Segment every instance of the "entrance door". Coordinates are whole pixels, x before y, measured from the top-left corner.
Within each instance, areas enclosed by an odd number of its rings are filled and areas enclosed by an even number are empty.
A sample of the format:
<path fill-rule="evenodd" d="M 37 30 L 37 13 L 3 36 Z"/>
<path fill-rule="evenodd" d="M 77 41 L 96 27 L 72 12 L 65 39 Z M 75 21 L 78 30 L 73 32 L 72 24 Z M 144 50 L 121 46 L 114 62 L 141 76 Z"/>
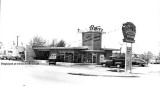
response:
<path fill-rule="evenodd" d="M 92 54 L 92 63 L 97 63 L 97 54 Z"/>

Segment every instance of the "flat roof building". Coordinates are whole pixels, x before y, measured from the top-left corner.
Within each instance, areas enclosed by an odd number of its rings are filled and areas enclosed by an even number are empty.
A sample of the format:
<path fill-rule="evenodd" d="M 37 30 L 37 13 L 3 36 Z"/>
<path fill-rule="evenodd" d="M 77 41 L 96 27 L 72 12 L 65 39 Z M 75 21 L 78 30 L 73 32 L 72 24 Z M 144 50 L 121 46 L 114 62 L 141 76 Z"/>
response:
<path fill-rule="evenodd" d="M 111 56 L 113 51 L 120 51 L 120 49 L 104 48 L 101 47 L 102 41 L 102 34 L 104 33 L 101 28 L 95 27 L 93 26 L 95 25 L 91 25 L 90 28 L 90 30 L 85 32 L 81 32 L 82 34 L 82 46 L 80 47 L 35 47 L 33 48 L 36 55 L 35 59 L 42 60 L 48 60 L 49 57 L 53 54 L 55 54 L 58 62 L 64 62 L 81 63 L 95 63 L 99 64 L 100 62 L 100 57 L 105 57 L 103 58 L 107 59 Z"/>

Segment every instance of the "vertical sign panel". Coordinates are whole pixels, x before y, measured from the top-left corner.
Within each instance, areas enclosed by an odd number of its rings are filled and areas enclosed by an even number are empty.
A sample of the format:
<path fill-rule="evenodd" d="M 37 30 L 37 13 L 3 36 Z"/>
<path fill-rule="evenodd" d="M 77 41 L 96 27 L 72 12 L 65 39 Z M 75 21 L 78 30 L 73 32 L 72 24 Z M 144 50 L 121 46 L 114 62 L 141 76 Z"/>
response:
<path fill-rule="evenodd" d="M 82 34 L 82 42 L 83 46 L 88 46 L 90 48 L 88 49 L 93 49 L 93 43 L 92 36 L 93 38 L 92 33 L 85 32 L 83 33 Z"/>
<path fill-rule="evenodd" d="M 94 33 L 93 39 L 94 39 L 93 43 L 94 41 L 93 47 L 94 45 L 94 50 L 100 50 L 101 48 L 101 33 L 98 32 Z"/>
<path fill-rule="evenodd" d="M 105 58 L 103 54 L 101 54 L 100 57 L 100 62 L 105 62 Z"/>
<path fill-rule="evenodd" d="M 126 71 L 129 70 L 131 71 L 132 63 L 131 56 L 132 58 L 131 54 L 132 56 L 132 48 L 130 47 L 128 47 L 127 46 L 126 51 L 125 63 L 126 61 L 125 66 Z"/>
<path fill-rule="evenodd" d="M 102 36 L 100 32 L 86 32 L 82 33 L 82 40 L 83 46 L 89 46 L 89 49 L 92 50 L 100 50 L 101 48 L 101 37 L 102 39 L 101 35 Z"/>

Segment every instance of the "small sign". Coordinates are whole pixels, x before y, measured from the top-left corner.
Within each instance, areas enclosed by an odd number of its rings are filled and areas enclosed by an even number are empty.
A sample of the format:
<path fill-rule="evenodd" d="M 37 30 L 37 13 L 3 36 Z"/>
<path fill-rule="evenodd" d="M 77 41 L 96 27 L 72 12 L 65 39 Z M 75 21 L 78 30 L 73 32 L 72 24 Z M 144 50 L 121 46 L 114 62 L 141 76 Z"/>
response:
<path fill-rule="evenodd" d="M 106 61 L 104 55 L 101 54 L 100 57 L 100 62 L 105 62 Z"/>
<path fill-rule="evenodd" d="M 51 59 L 56 59 L 56 54 L 50 54 L 52 55 L 48 58 Z"/>
<path fill-rule="evenodd" d="M 123 24 L 122 29 L 123 35 L 124 37 L 123 42 L 134 43 L 135 43 L 135 40 L 134 40 L 136 32 L 136 27 L 133 23 L 129 22 L 127 22 Z"/>

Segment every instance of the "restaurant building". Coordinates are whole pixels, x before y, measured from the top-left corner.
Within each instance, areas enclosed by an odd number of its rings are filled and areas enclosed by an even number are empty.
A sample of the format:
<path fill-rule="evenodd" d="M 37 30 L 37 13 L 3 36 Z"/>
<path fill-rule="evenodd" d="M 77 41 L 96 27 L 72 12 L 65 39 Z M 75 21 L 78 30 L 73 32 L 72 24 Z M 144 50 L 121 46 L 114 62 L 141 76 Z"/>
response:
<path fill-rule="evenodd" d="M 49 57 L 55 55 L 57 62 L 63 62 L 80 63 L 95 63 L 100 64 L 101 60 L 103 59 L 107 59 L 111 56 L 112 56 L 113 51 L 120 51 L 120 49 L 103 48 L 101 48 L 102 40 L 102 34 L 104 33 L 103 30 L 97 27 L 94 27 L 94 25 L 91 25 L 89 31 L 81 32 L 79 33 L 82 33 L 82 46 L 80 47 L 34 47 L 33 49 L 35 53 L 36 57 L 33 59 L 42 60 L 48 60 Z"/>

